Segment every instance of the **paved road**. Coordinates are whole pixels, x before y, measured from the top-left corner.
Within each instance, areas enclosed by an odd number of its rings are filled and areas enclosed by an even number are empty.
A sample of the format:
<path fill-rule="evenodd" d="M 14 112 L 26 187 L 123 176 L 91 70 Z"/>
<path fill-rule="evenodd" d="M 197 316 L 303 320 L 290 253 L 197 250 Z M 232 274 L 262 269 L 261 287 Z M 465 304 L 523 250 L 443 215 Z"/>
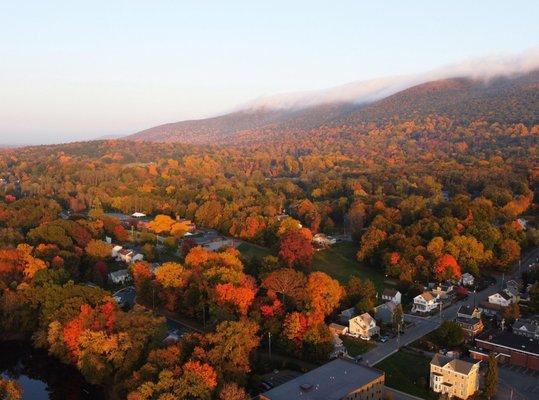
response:
<path fill-rule="evenodd" d="M 460 306 L 465 305 L 473 306 L 474 302 L 477 304 L 484 300 L 489 296 L 499 291 L 502 287 L 502 277 L 497 277 L 496 284 L 488 287 L 474 296 L 472 293 L 467 299 L 458 302 L 447 308 L 442 311 L 441 319 L 439 314 L 429 317 L 422 317 L 405 314 L 405 321 L 409 322 L 413 322 L 413 326 L 405 330 L 405 333 L 399 337 L 390 339 L 384 344 L 379 344 L 372 350 L 363 355 L 364 363 L 372 366 L 398 351 L 398 349 L 411 343 L 438 328 L 442 320 L 452 320 L 456 318 L 457 312 Z M 539 256 L 539 248 L 536 248 L 525 256 L 522 260 L 522 271 L 533 261 Z M 505 281 L 512 279 L 519 278 L 519 266 L 517 262 L 512 268 L 510 273 L 504 277 Z"/>

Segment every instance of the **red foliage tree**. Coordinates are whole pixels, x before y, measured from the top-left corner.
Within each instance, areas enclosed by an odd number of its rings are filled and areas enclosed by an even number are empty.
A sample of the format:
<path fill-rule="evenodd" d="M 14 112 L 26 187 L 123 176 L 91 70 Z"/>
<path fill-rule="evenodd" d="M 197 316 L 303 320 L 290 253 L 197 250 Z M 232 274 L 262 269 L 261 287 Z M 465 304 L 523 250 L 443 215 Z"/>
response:
<path fill-rule="evenodd" d="M 288 267 L 291 268 L 295 266 L 311 266 L 314 250 L 310 238 L 301 230 L 287 231 L 281 239 L 279 245 L 279 257 L 284 264 Z"/>
<path fill-rule="evenodd" d="M 436 277 L 439 281 L 450 279 L 459 279 L 461 275 L 461 269 L 458 263 L 454 257 L 450 254 L 445 253 L 440 256 L 436 261 L 433 267 L 433 270 Z"/>

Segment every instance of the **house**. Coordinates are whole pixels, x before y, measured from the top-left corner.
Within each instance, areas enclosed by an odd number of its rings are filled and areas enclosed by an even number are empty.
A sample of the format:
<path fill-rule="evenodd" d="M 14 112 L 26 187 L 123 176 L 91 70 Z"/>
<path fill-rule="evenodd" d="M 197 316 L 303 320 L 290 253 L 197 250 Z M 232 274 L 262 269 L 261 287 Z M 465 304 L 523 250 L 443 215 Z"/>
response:
<path fill-rule="evenodd" d="M 466 286 L 470 287 L 474 285 L 474 276 L 467 272 L 462 274 L 460 279 L 459 282 L 462 286 Z"/>
<path fill-rule="evenodd" d="M 431 293 L 440 300 L 444 300 L 449 299 L 455 294 L 454 287 L 452 284 L 448 283 L 441 283 L 443 284 L 433 285 L 429 285 L 430 290 L 431 288 Z"/>
<path fill-rule="evenodd" d="M 112 247 L 111 253 L 111 257 L 117 259 L 119 255 L 119 253 L 123 248 L 122 246 L 116 245 Z"/>
<path fill-rule="evenodd" d="M 395 311 L 396 311 L 398 304 L 392 301 L 388 301 L 383 304 L 378 306 L 374 308 L 375 319 L 379 322 L 385 324 L 389 324 L 393 323 Z"/>
<path fill-rule="evenodd" d="M 395 303 L 396 304 L 401 304 L 401 294 L 398 290 L 391 288 L 387 288 L 383 290 L 382 295 L 382 300 L 387 301 L 391 301 Z"/>
<path fill-rule="evenodd" d="M 471 307 L 467 305 L 463 305 L 458 309 L 457 314 L 456 323 L 462 328 L 467 339 L 471 339 L 483 331 L 484 327 L 483 323 L 481 319 L 481 310 L 476 307 Z"/>
<path fill-rule="evenodd" d="M 139 219 L 137 218 L 145 218 L 146 216 L 146 214 L 139 212 L 134 212 L 131 216 L 131 217 Z"/>
<path fill-rule="evenodd" d="M 330 332 L 336 335 L 343 335 L 347 333 L 348 331 L 348 327 L 338 324 L 334 323 L 330 323 L 328 327 L 329 327 Z"/>
<path fill-rule="evenodd" d="M 370 340 L 373 335 L 379 334 L 380 329 L 376 324 L 375 319 L 368 313 L 364 313 L 349 320 L 349 326 L 348 330 L 349 334 L 353 336 L 360 337 L 365 340 Z"/>
<path fill-rule="evenodd" d="M 501 291 L 489 296 L 488 297 L 488 302 L 492 304 L 498 305 L 502 307 L 506 307 L 510 305 L 512 302 L 512 297 L 505 292 L 506 291 Z"/>
<path fill-rule="evenodd" d="M 139 261 L 143 261 L 144 257 L 141 253 L 136 253 L 132 250 L 126 249 L 122 249 L 117 252 L 117 255 L 116 260 L 118 261 L 122 261 L 126 263 L 131 263 Z"/>
<path fill-rule="evenodd" d="M 527 229 L 528 221 L 526 219 L 522 218 L 518 218 L 517 221 L 518 224 L 522 230 L 526 230 Z"/>
<path fill-rule="evenodd" d="M 343 310 L 339 315 L 339 318 L 342 323 L 348 324 L 349 320 L 355 316 L 356 314 L 356 312 L 355 307 L 351 307 L 351 308 Z"/>
<path fill-rule="evenodd" d="M 438 296 L 434 296 L 431 292 L 425 291 L 423 293 L 413 298 L 414 303 L 412 308 L 412 312 L 424 313 L 428 313 L 434 311 L 438 306 Z"/>
<path fill-rule="evenodd" d="M 114 284 L 124 284 L 129 281 L 131 277 L 127 269 L 122 269 L 117 271 L 111 272 L 109 273 L 109 277 L 110 281 Z"/>
<path fill-rule="evenodd" d="M 130 263 L 133 256 L 134 256 L 134 252 L 131 250 L 122 248 L 122 249 L 119 250 L 117 254 L 117 261 L 122 261 L 126 263 Z"/>
<path fill-rule="evenodd" d="M 456 397 L 462 399 L 467 399 L 479 390 L 479 363 L 472 363 L 457 359 L 453 359 L 436 353 L 430 363 L 430 387 L 434 392 L 443 394 L 449 398 Z"/>
<path fill-rule="evenodd" d="M 539 339 L 539 323 L 536 321 L 528 319 L 519 319 L 513 323 L 512 328 L 513 333 L 519 335 L 527 337 L 533 339 Z"/>
<path fill-rule="evenodd" d="M 136 254 L 132 257 L 131 262 L 136 262 L 145 260 L 144 259 L 144 255 L 140 253 L 134 253 Z"/>
<path fill-rule="evenodd" d="M 534 370 L 539 372 L 539 340 L 520 335 L 507 331 L 491 331 L 484 333 L 475 339 L 476 347 L 470 350 L 471 357 L 477 360 L 487 360 L 490 353 L 494 351 L 499 364 L 505 363 Z"/>
<path fill-rule="evenodd" d="M 383 400 L 385 376 L 384 372 L 352 361 L 344 358 L 338 358 L 273 388 L 259 395 L 260 400 L 376 400 Z"/>
<path fill-rule="evenodd" d="M 333 237 L 322 233 L 318 233 L 313 236 L 312 241 L 313 245 L 317 246 L 318 247 L 328 247 L 335 244 L 337 242 L 336 238 Z"/>
<path fill-rule="evenodd" d="M 520 286 L 517 282 L 513 280 L 509 280 L 506 284 L 506 288 L 504 290 L 505 293 L 511 297 L 513 303 L 518 303 L 520 300 Z"/>
<path fill-rule="evenodd" d="M 334 358 L 341 357 L 347 355 L 347 350 L 342 339 L 337 334 L 333 334 L 332 337 L 333 349 L 331 355 L 330 353 L 330 358 Z"/>
<path fill-rule="evenodd" d="M 483 301 L 479 303 L 478 307 L 483 314 L 487 316 L 493 317 L 495 316 L 502 315 L 506 307 L 498 304 L 487 302 L 489 301 Z"/>

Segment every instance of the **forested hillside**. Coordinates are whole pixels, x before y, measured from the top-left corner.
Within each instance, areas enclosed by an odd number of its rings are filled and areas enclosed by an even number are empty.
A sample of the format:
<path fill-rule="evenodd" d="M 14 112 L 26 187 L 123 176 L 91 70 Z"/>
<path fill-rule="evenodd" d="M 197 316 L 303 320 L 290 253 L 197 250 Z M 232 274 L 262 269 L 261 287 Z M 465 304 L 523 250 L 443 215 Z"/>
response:
<path fill-rule="evenodd" d="M 456 78 L 429 82 L 402 91 L 371 104 L 331 103 L 306 108 L 282 109 L 261 108 L 244 110 L 213 118 L 172 123 L 148 129 L 128 137 L 126 139 L 153 141 L 192 143 L 233 144 L 239 141 L 264 141 L 268 133 L 286 138 L 298 133 L 307 134 L 309 130 L 328 126 L 335 128 L 372 122 L 385 123 L 427 117 L 448 117 L 458 123 L 468 123 L 481 119 L 491 123 L 523 123 L 529 127 L 539 122 L 538 110 L 539 106 L 539 70 L 527 74 L 511 77 L 498 77 L 485 81 L 466 78 Z"/>

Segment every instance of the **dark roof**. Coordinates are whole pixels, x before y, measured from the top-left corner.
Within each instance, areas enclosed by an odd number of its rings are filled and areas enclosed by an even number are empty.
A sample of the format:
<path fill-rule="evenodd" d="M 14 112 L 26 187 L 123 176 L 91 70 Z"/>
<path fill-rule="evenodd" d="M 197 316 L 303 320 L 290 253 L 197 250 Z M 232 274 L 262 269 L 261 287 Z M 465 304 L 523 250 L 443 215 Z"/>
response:
<path fill-rule="evenodd" d="M 459 309 L 458 310 L 458 314 L 462 314 L 472 316 L 475 310 L 475 308 L 468 305 L 461 305 Z"/>
<path fill-rule="evenodd" d="M 382 371 L 339 358 L 329 362 L 309 372 L 272 389 L 262 394 L 262 396 L 271 400 L 340 400 L 354 390 L 363 386 L 384 375 Z"/>
<path fill-rule="evenodd" d="M 387 296 L 392 298 L 399 292 L 396 289 L 392 288 L 387 288 L 383 290 L 382 295 L 383 296 Z"/>
<path fill-rule="evenodd" d="M 518 335 L 508 331 L 488 331 L 476 338 L 477 347 L 481 347 L 481 342 L 484 342 L 509 348 L 515 350 L 534 354 L 539 356 L 539 341 L 535 339 L 531 339 L 525 336 Z"/>

